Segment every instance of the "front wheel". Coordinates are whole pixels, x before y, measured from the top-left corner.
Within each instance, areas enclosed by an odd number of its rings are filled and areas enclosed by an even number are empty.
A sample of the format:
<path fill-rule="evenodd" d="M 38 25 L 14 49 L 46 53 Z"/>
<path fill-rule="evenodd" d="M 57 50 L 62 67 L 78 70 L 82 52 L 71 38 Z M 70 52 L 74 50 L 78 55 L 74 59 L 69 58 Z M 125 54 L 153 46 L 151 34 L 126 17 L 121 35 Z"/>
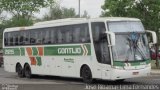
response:
<path fill-rule="evenodd" d="M 81 77 L 82 77 L 84 82 L 87 83 L 92 83 L 93 79 L 92 78 L 92 74 L 90 68 L 88 66 L 84 66 L 81 71 Z"/>
<path fill-rule="evenodd" d="M 29 65 L 27 65 L 29 64 L 25 65 L 24 70 L 24 74 L 26 78 L 31 78 L 32 74 L 31 73 L 31 69 Z"/>

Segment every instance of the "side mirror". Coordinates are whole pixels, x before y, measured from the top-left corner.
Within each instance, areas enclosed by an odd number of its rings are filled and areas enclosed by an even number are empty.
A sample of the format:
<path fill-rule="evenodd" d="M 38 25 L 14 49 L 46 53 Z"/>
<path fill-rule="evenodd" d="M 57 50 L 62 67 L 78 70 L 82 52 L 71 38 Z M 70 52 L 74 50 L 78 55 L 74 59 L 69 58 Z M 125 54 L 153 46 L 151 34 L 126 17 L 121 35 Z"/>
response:
<path fill-rule="evenodd" d="M 107 31 L 105 33 L 111 36 L 110 37 L 111 42 L 109 46 L 115 46 L 115 33 Z"/>
<path fill-rule="evenodd" d="M 152 40 L 153 42 L 149 44 L 156 44 L 157 42 L 157 36 L 155 32 L 154 31 L 146 30 L 147 33 L 151 33 L 152 37 Z"/>

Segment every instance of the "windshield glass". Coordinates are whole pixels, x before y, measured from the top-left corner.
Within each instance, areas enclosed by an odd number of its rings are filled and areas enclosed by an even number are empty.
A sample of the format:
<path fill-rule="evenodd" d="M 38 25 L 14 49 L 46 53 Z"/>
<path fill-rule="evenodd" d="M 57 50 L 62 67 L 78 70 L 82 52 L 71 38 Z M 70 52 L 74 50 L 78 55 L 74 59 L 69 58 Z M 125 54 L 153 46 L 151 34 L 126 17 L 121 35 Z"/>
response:
<path fill-rule="evenodd" d="M 150 59 L 150 55 L 149 50 L 148 43 L 146 35 L 144 31 L 143 25 L 139 22 L 130 22 L 126 21 L 128 22 L 112 22 L 108 23 L 109 27 L 109 29 L 110 31 L 115 32 L 116 36 L 116 45 L 112 48 L 113 50 L 113 57 L 114 61 L 137 61 Z"/>
<path fill-rule="evenodd" d="M 115 32 L 144 32 L 144 28 L 141 22 L 139 21 L 114 21 L 112 22 L 108 22 L 108 26 L 110 31 Z"/>

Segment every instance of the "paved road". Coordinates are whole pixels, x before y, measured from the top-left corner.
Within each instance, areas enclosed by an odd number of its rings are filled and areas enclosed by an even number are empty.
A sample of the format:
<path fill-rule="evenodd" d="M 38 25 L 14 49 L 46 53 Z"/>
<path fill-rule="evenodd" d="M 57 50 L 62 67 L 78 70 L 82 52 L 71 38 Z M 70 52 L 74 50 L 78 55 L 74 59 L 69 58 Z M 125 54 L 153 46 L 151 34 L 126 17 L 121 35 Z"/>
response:
<path fill-rule="evenodd" d="M 32 79 L 22 78 L 17 77 L 16 73 L 12 73 L 6 72 L 2 69 L 4 68 L 0 68 L 0 90 L 35 90 L 35 89 L 40 90 L 75 90 L 81 90 L 85 89 L 86 90 L 88 89 L 93 90 L 97 90 L 97 89 L 101 90 L 108 89 L 108 90 L 113 89 L 113 90 L 118 89 L 126 89 L 126 90 L 131 88 L 146 89 L 150 89 L 154 90 L 155 89 L 159 90 L 160 88 L 160 75 L 152 75 L 148 77 L 139 78 L 129 79 L 125 80 L 125 82 L 121 83 L 110 81 L 106 81 L 98 80 L 93 83 L 94 84 L 88 85 L 84 84 L 81 79 L 69 78 L 60 77 L 52 76 L 34 76 Z"/>

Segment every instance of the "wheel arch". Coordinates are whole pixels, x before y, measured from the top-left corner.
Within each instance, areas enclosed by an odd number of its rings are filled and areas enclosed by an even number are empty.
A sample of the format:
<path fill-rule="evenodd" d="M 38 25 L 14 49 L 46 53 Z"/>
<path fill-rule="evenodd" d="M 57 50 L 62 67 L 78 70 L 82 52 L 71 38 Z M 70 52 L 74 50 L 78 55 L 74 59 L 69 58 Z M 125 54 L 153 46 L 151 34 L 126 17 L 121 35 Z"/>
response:
<path fill-rule="evenodd" d="M 91 74 L 93 74 L 91 69 L 89 65 L 85 64 L 83 64 L 80 69 L 80 77 L 82 77 L 82 71 L 83 67 L 87 66 L 91 71 Z"/>
<path fill-rule="evenodd" d="M 30 66 L 29 63 L 26 62 L 26 64 L 25 62 L 23 67 L 24 69 L 27 64 L 30 68 Z"/>
<path fill-rule="evenodd" d="M 22 68 L 22 66 L 19 61 L 18 63 L 17 61 L 15 69 L 16 73 L 17 71 L 17 67 L 19 64 Z"/>

